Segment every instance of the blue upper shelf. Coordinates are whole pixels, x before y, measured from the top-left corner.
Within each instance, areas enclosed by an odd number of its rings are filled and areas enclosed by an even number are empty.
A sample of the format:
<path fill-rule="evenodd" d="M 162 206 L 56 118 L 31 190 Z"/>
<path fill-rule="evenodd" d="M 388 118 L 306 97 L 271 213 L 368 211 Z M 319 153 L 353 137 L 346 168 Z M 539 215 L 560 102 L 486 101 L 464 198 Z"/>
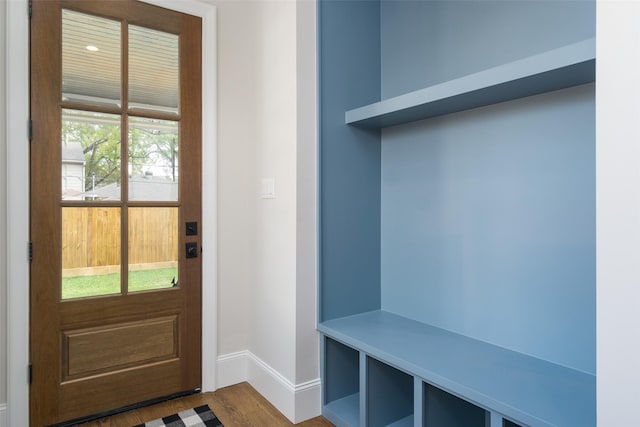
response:
<path fill-rule="evenodd" d="M 533 426 L 575 426 L 588 427 L 596 425 L 596 380 L 594 375 L 578 371 L 412 320 L 384 311 L 374 311 L 327 321 L 317 325 L 320 332 L 413 375 L 437 387 L 525 424 Z"/>
<path fill-rule="evenodd" d="M 591 38 L 578 43 L 565 46 L 446 82 L 347 111 L 345 115 L 345 123 L 363 127 L 374 128 L 387 127 L 484 106 L 588 83 L 595 81 L 595 39 Z"/>

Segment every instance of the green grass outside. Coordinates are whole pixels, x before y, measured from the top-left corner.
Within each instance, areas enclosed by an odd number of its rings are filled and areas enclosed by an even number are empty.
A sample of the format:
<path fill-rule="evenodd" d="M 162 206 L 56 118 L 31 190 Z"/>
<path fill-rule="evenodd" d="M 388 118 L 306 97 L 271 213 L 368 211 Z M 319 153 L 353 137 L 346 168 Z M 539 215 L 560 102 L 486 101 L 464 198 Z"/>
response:
<path fill-rule="evenodd" d="M 62 278 L 62 298 L 66 299 L 79 298 L 93 296 L 115 294 L 120 293 L 120 274 L 118 273 L 99 275 Z M 172 279 L 178 280 L 177 268 L 164 268 L 162 269 L 142 270 L 129 272 L 129 292 L 166 288 L 172 286 Z"/>

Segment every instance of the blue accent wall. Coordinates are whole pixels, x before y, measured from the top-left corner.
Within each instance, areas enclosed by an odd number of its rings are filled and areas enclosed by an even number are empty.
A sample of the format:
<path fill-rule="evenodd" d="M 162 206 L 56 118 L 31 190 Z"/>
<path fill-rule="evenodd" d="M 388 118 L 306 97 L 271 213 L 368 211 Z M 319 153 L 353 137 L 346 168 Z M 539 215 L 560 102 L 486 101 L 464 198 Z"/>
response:
<path fill-rule="evenodd" d="M 380 4 L 376 1 L 319 1 L 320 131 L 320 272 L 319 315 L 321 321 L 380 308 L 380 132 L 345 126 L 345 111 L 380 99 Z"/>
<path fill-rule="evenodd" d="M 419 122 L 385 129 L 382 136 L 382 214 L 381 225 L 382 255 L 382 306 L 385 310 L 586 372 L 595 373 L 595 118 L 594 85 L 590 84 Z"/>
<path fill-rule="evenodd" d="M 345 111 L 387 98 L 595 36 L 595 1 L 491 1 L 319 0 L 320 189 L 320 263 L 319 318 L 320 322 L 381 308 L 394 313 L 579 370 L 595 374 L 595 120 L 594 84 L 584 85 L 386 129 L 380 131 L 345 125 Z"/>
<path fill-rule="evenodd" d="M 595 36 L 595 2 L 591 0 L 544 0 L 445 0 L 431 1 L 399 0 L 383 0 L 381 6 L 382 97 L 388 98 L 473 73 L 555 48 L 584 40 Z"/>

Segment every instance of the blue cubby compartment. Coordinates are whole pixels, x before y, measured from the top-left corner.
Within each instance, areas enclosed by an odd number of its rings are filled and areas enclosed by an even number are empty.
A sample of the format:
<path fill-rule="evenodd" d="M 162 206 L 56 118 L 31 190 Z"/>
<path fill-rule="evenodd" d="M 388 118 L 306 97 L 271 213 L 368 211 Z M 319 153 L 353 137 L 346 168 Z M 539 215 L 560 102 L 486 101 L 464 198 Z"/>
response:
<path fill-rule="evenodd" d="M 523 425 L 539 427 L 558 427 L 567 426 L 596 427 L 596 386 L 595 375 L 568 368 L 397 315 L 382 311 L 376 311 L 320 323 L 318 327 L 321 333 L 332 337 L 369 356 L 421 379 L 425 382 L 462 398 L 491 412 L 491 427 L 499 426 L 503 418 L 513 420 Z M 345 375 L 345 363 L 339 365 L 328 359 L 324 370 L 333 375 Z M 423 399 L 414 399 L 415 414 L 424 412 L 419 408 Z M 357 370 L 356 355 L 352 355 L 353 373 Z M 368 381 L 376 381 L 371 374 L 363 376 Z M 414 392 L 417 397 L 422 387 L 414 387 Z M 335 387 L 325 383 L 325 387 Z"/>
<path fill-rule="evenodd" d="M 324 353 L 324 365 L 323 380 L 324 384 L 323 407 L 323 415 L 338 427 L 355 426 L 360 426 L 360 352 L 327 337 L 323 337 Z"/>
<path fill-rule="evenodd" d="M 366 357 L 366 425 L 370 427 L 381 427 L 385 426 L 402 427 L 414 427 L 414 381 L 412 376 L 373 358 Z"/>
<path fill-rule="evenodd" d="M 423 392 L 423 427 L 485 427 L 488 417 L 487 411 L 469 402 L 455 396 L 429 384 L 424 383 Z"/>
<path fill-rule="evenodd" d="M 504 419 L 502 425 L 502 427 L 523 427 L 521 425 L 506 419 Z"/>

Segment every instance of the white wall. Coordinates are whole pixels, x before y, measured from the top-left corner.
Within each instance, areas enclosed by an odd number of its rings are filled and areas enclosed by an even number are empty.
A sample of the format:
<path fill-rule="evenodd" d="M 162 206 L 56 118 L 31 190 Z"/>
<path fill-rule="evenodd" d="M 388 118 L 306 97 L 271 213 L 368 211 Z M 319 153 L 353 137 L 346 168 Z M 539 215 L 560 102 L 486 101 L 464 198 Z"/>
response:
<path fill-rule="evenodd" d="M 289 418 L 297 422 L 320 411 L 318 337 L 315 330 L 316 310 L 316 69 L 315 2 L 307 0 L 211 1 L 218 6 L 219 44 L 219 217 L 219 353 L 227 362 L 221 363 L 219 374 L 223 385 L 247 379 Z M 275 182 L 275 199 L 260 198 L 262 178 L 273 178 Z M 302 409 L 299 400 L 313 403 Z M 228 375 L 227 370 L 239 371 Z"/>
<path fill-rule="evenodd" d="M 296 242 L 297 246 L 296 295 L 296 379 L 298 384 L 315 380 L 319 374 L 319 339 L 315 332 L 317 317 L 317 177 L 317 71 L 316 2 L 307 0 L 297 2 L 297 100 L 298 106 L 297 141 L 297 216 L 296 220 L 297 230 Z"/>
<path fill-rule="evenodd" d="M 4 166 L 6 161 L 5 120 L 6 97 L 5 82 L 5 30 L 6 2 L 0 2 L 0 23 L 3 24 L 0 31 L 0 243 L 0 284 L 0 404 L 6 401 L 6 301 L 6 245 L 3 243 L 6 242 L 6 169 Z"/>
<path fill-rule="evenodd" d="M 249 325 L 250 315 L 249 306 L 250 290 L 254 275 L 255 255 L 256 157 L 255 148 L 257 132 L 252 122 L 257 110 L 256 95 L 258 91 L 254 59 L 260 43 L 259 33 L 254 29 L 257 25 L 257 14 L 254 6 L 248 2 L 213 2 L 218 8 L 218 245 L 218 354 L 229 354 L 247 349 L 249 344 Z"/>
<path fill-rule="evenodd" d="M 261 48 L 258 52 L 256 66 L 259 93 L 256 101 L 258 110 L 253 123 L 258 133 L 256 141 L 257 167 L 257 179 L 253 193 L 258 197 L 262 177 L 275 178 L 276 196 L 272 199 L 258 199 L 256 207 L 256 257 L 254 282 L 251 292 L 251 309 L 250 350 L 270 366 L 291 381 L 295 381 L 295 344 L 296 226 L 296 45 L 295 29 L 296 3 L 289 1 L 255 3 L 261 16 L 260 25 Z"/>
<path fill-rule="evenodd" d="M 625 426 L 638 425 L 638 385 L 640 381 L 640 122 L 640 25 L 640 1 L 598 1 L 597 18 L 597 82 L 596 86 L 597 114 L 596 130 L 597 224 L 597 382 L 598 400 L 597 409 L 599 426 Z"/>

